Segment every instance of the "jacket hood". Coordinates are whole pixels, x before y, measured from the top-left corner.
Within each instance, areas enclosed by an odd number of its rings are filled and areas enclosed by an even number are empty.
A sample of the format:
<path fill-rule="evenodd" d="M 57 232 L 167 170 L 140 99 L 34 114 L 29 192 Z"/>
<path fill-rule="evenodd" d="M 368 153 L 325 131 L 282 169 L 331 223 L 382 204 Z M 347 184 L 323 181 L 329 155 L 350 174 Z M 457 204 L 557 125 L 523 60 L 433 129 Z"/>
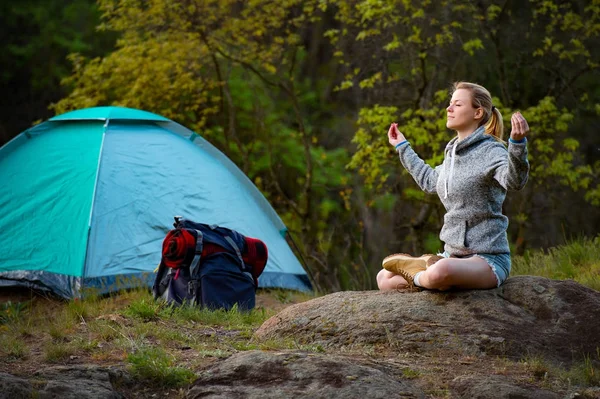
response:
<path fill-rule="evenodd" d="M 481 141 L 489 139 L 491 136 L 485 134 L 485 126 L 481 126 L 466 138 L 464 140 L 458 141 L 458 136 L 452 139 L 447 145 L 445 150 L 446 158 L 450 160 L 450 162 L 444 162 L 445 177 L 444 186 L 444 198 L 448 198 L 449 193 L 451 189 L 452 182 L 454 175 L 455 160 L 457 151 L 459 151 L 469 147 Z M 449 171 L 447 170 L 449 166 Z"/>
<path fill-rule="evenodd" d="M 475 131 L 462 141 L 458 141 L 458 136 L 450 140 L 446 146 L 445 152 L 457 150 L 458 151 L 468 147 L 479 142 L 493 137 L 485 133 L 485 126 L 479 126 Z M 456 149 L 453 148 L 456 147 Z"/>

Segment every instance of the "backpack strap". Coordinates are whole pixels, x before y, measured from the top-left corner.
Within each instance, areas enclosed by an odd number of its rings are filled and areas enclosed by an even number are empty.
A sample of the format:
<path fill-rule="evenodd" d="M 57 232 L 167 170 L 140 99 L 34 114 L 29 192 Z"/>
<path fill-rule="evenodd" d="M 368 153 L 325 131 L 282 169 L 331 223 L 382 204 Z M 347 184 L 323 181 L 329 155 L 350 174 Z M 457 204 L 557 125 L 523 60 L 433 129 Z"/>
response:
<path fill-rule="evenodd" d="M 245 263 L 244 263 L 241 251 L 239 247 L 234 240 L 230 235 L 227 235 L 222 232 L 218 232 L 232 247 L 236 254 L 238 259 L 240 262 L 242 271 L 245 271 Z M 221 227 L 217 226 L 219 225 L 214 224 L 210 225 L 209 224 L 209 228 L 214 231 L 218 231 L 216 230 Z"/>
<path fill-rule="evenodd" d="M 224 236 L 224 238 L 233 248 L 236 254 L 242 265 L 244 265 L 244 263 L 242 255 L 240 250 L 238 246 L 233 239 L 229 236 Z"/>
<path fill-rule="evenodd" d="M 252 274 L 248 271 L 240 250 L 238 246 L 233 239 L 229 236 L 224 236 L 225 240 L 233 247 L 240 262 L 241 268 L 242 273 L 246 275 L 252 282 L 256 290 L 256 283 Z"/>
<path fill-rule="evenodd" d="M 198 301 L 198 286 L 199 288 L 198 270 L 201 258 L 203 246 L 203 232 L 194 229 L 197 234 L 195 253 L 194 257 L 190 265 L 190 279 L 188 283 L 188 297 L 191 298 L 191 303 L 195 305 Z"/>
<path fill-rule="evenodd" d="M 256 283 L 253 276 L 251 272 L 249 272 L 243 259 L 241 251 L 239 247 L 231 236 L 223 234 L 224 239 L 231 245 L 235 252 L 240 262 L 240 268 L 243 274 L 244 274 L 252 281 L 256 288 Z M 210 228 L 216 230 L 217 225 L 211 225 Z"/>
<path fill-rule="evenodd" d="M 196 274 L 201 258 L 203 247 L 203 233 L 199 230 L 195 230 L 197 234 L 196 247 L 195 251 L 195 255 L 190 265 L 190 275 L 192 279 L 196 279 Z"/>

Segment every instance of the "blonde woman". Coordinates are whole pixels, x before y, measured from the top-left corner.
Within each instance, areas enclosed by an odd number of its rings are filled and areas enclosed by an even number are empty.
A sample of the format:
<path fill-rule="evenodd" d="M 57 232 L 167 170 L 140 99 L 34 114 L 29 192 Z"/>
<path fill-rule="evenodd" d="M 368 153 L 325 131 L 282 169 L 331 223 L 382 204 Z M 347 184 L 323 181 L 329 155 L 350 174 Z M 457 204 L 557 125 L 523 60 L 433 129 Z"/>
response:
<path fill-rule="evenodd" d="M 511 116 L 512 129 L 507 147 L 502 140 L 503 126 L 501 113 L 493 106 L 491 96 L 487 89 L 477 84 L 465 82 L 454 83 L 452 95 L 447 111 L 447 127 L 455 131 L 457 135 L 447 144 L 443 163 L 435 168 L 430 167 L 416 154 L 405 137 L 393 122 L 388 132 L 389 143 L 396 148 L 402 164 L 412 176 L 421 189 L 427 193 L 437 193 L 446 210 L 440 238 L 444 243 L 444 252 L 437 255 L 425 255 L 418 257 L 402 254 L 393 254 L 383 259 L 383 269 L 376 275 L 379 290 L 391 290 L 408 287 L 420 287 L 428 289 L 446 290 L 452 288 L 475 289 L 488 289 L 500 286 L 508 277 L 511 267 L 510 252 L 507 237 L 508 218 L 502 214 L 502 206 L 508 190 L 518 190 L 524 187 L 528 179 L 529 165 L 527 158 L 527 136 L 529 132 L 527 121 L 518 111 Z"/>

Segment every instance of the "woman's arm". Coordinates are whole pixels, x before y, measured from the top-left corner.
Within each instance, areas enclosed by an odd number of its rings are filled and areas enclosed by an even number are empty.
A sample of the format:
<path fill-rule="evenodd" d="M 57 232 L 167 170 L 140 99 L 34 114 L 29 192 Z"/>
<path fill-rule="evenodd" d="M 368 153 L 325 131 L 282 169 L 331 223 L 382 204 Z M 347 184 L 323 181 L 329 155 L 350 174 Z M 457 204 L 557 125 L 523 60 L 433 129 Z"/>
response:
<path fill-rule="evenodd" d="M 401 162 L 405 168 L 411 175 L 422 190 L 428 193 L 436 193 L 436 186 L 438 178 L 438 171 L 440 166 L 434 169 L 423 161 L 410 146 L 404 135 L 398 130 L 396 123 L 392 123 L 388 132 L 388 139 L 390 144 L 394 146 L 399 154 Z"/>
<path fill-rule="evenodd" d="M 495 169 L 494 177 L 506 190 L 519 190 L 523 188 L 528 180 L 529 168 L 529 163 L 527 159 L 527 141 L 526 137 L 529 132 L 529 127 L 527 121 L 518 111 L 512 115 L 511 120 L 512 128 L 508 146 L 508 159 L 504 158 Z"/>

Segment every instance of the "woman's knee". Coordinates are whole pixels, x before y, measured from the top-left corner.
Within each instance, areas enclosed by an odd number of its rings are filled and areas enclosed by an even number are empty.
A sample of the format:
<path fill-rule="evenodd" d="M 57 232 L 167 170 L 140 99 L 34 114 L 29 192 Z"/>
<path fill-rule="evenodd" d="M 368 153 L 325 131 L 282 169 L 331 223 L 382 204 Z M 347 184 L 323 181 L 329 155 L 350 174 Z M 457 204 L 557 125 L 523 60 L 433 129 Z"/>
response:
<path fill-rule="evenodd" d="M 383 269 L 377 274 L 376 279 L 378 288 L 382 291 L 386 291 L 395 290 L 407 286 L 406 280 L 405 280 L 400 276 Z"/>
<path fill-rule="evenodd" d="M 386 278 L 386 274 L 387 270 L 383 269 L 379 271 L 376 277 L 376 279 L 378 283 L 382 280 Z M 389 278 L 388 276 L 387 278 Z"/>
<path fill-rule="evenodd" d="M 382 286 L 385 286 L 385 281 L 387 280 L 391 277 L 391 273 L 384 269 L 383 269 L 378 272 L 376 279 L 377 285 L 379 289 L 382 289 Z"/>
<path fill-rule="evenodd" d="M 443 286 L 449 281 L 450 275 L 450 260 L 446 258 L 437 261 L 434 265 L 430 266 L 427 272 L 429 283 L 435 286 Z"/>

